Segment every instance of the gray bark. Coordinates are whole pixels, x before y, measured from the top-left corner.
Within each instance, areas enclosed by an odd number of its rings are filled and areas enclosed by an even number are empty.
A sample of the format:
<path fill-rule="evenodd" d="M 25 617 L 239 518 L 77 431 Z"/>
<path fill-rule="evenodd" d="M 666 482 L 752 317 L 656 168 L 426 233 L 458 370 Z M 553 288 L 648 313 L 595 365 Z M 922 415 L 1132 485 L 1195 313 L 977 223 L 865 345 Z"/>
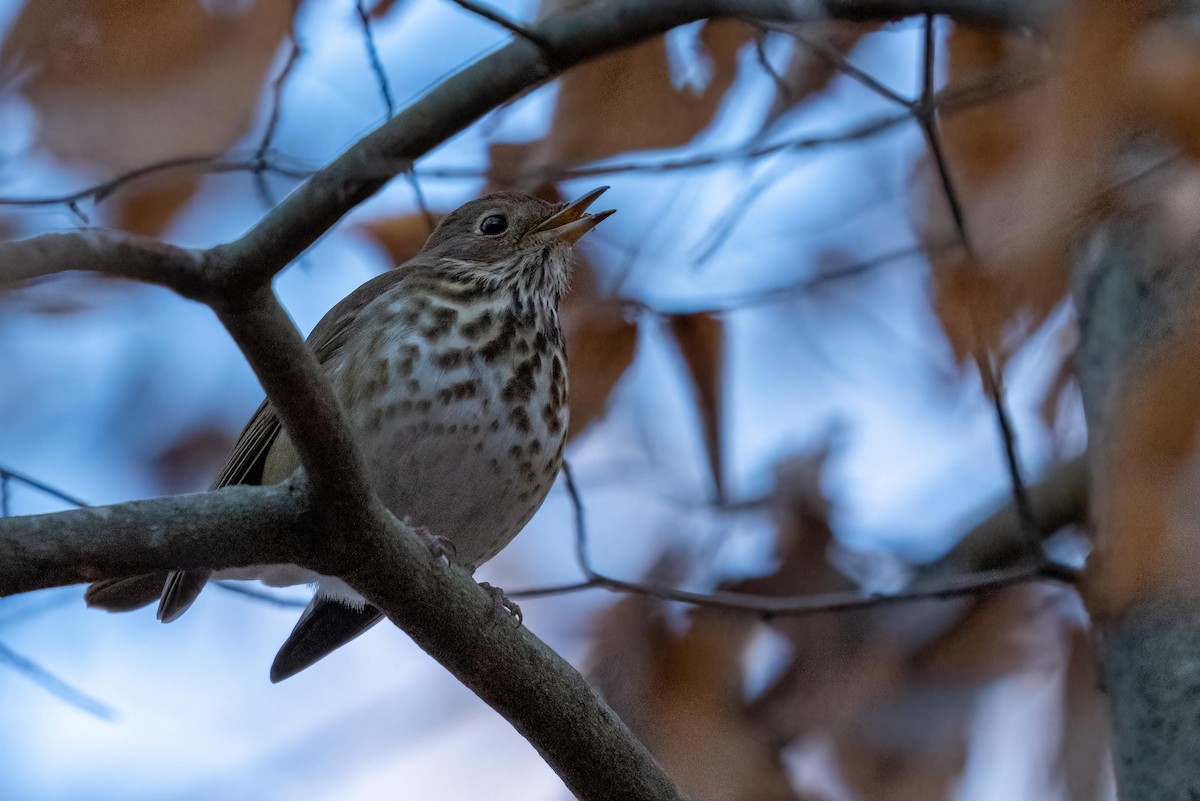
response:
<path fill-rule="evenodd" d="M 1200 281 L 1195 244 L 1169 246 L 1151 207 L 1100 228 L 1076 263 L 1076 298 L 1081 330 L 1080 361 L 1081 383 L 1089 426 L 1091 507 L 1096 546 L 1083 592 L 1093 620 L 1102 681 L 1113 712 L 1115 763 L 1121 801 L 1190 801 L 1200 796 L 1200 586 L 1194 580 L 1200 523 L 1174 502 L 1176 481 L 1189 489 L 1188 459 L 1194 458 L 1196 413 L 1191 410 L 1193 373 L 1178 371 L 1180 354 L 1194 353 Z M 1148 403 L 1144 387 L 1163 381 L 1179 405 Z"/>

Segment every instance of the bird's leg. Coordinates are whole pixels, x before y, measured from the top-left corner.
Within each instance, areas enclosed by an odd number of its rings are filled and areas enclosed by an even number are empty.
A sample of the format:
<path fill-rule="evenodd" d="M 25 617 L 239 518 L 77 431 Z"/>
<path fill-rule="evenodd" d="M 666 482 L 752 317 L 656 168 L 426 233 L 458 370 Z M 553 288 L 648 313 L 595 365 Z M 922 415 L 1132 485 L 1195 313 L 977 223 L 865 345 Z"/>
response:
<path fill-rule="evenodd" d="M 515 620 L 517 626 L 521 626 L 523 622 L 523 614 L 519 605 L 514 601 L 508 598 L 501 588 L 494 586 L 487 582 L 482 582 L 478 585 L 487 592 L 493 599 L 497 612 Z"/>
<path fill-rule="evenodd" d="M 413 526 L 414 532 L 424 540 L 434 556 L 448 564 L 457 558 L 457 547 L 452 540 L 433 533 L 429 528 L 422 526 Z"/>

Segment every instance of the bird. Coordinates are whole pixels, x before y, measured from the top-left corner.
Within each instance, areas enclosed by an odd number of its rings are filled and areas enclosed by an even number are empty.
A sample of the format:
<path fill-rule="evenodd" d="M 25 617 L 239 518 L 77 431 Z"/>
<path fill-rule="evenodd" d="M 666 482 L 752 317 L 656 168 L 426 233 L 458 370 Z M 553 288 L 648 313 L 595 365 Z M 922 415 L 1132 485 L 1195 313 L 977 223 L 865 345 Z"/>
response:
<path fill-rule="evenodd" d="M 470 201 L 442 218 L 414 259 L 367 281 L 334 306 L 317 324 L 306 341 L 344 411 L 363 456 L 372 489 L 393 514 L 417 528 L 470 571 L 490 559 L 517 535 L 543 502 L 560 469 L 568 422 L 566 350 L 559 322 L 558 304 L 568 285 L 575 242 L 615 211 L 587 212 L 607 187 L 598 187 L 570 203 L 557 204 L 522 193 L 502 190 Z M 277 683 L 312 665 L 380 621 L 382 613 L 341 580 L 292 565 L 265 565 L 218 572 L 216 578 L 257 579 L 275 587 L 315 583 L 316 592 L 271 665 L 270 680 Z M 211 486 L 271 484 L 289 479 L 301 463 L 269 400 L 263 400 L 236 442 Z M 173 622 L 191 606 L 212 574 L 200 569 L 108 579 L 92 583 L 84 594 L 89 606 L 127 612 L 159 600 L 157 618 Z"/>

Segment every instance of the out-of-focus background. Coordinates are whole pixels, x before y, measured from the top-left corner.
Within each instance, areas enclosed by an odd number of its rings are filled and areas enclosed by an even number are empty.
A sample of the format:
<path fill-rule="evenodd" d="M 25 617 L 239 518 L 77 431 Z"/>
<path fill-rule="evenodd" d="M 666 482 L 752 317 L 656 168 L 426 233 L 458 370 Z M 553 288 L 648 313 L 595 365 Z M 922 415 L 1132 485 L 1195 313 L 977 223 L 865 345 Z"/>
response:
<path fill-rule="evenodd" d="M 971 355 L 987 347 L 1003 377 L 1019 463 L 1031 484 L 1083 450 L 1086 436 L 1072 370 L 1072 321 L 1063 286 L 1027 276 L 981 275 L 967 263 L 926 137 L 908 105 L 924 95 L 947 103 L 936 131 L 969 220 L 1003 206 L 989 183 L 1023 146 L 1043 105 L 1043 42 L 1034 35 L 912 19 L 884 25 L 829 22 L 771 32 L 740 23 L 693 25 L 570 73 L 498 110 L 419 161 L 414 180 L 400 179 L 357 209 L 280 277 L 275 286 L 303 332 L 355 286 L 416 252 L 432 217 L 496 185 L 571 197 L 604 182 L 618 214 L 587 238 L 566 315 L 571 343 L 573 437 L 568 454 L 583 494 L 594 566 L 612 575 L 706 591 L 729 586 L 778 596 L 863 588 L 894 593 L 1011 497 L 1003 440 Z M 589 674 L 694 799 L 1091 800 L 1108 797 L 1103 716 L 1092 693 L 1080 613 L 1065 591 L 1039 583 L 974 598 L 765 621 L 743 612 L 693 610 L 647 597 L 591 590 L 522 601 L 525 625 Z M 310 172 L 464 65 L 505 44 L 510 33 L 448 1 L 182 0 L 178 2 L 3 2 L 0 53 L 0 228 L 7 239 L 84 226 L 121 227 L 194 247 L 235 238 Z M 383 625 L 293 679 L 272 687 L 266 669 L 308 596 L 306 589 L 264 591 L 266 599 L 215 586 L 175 625 L 159 625 L 151 610 L 114 615 L 86 609 L 78 587 L 0 598 L 0 797 L 6 801 L 230 799 L 563 799 L 567 792 L 526 741 L 393 627 Z M 6 514 L 66 509 L 68 500 L 19 480 L 26 476 L 93 505 L 205 488 L 262 391 L 209 310 L 155 287 L 73 273 L 0 294 L 0 452 Z M 570 500 L 560 482 L 527 530 L 477 577 L 514 591 L 578 581 Z M 496 2 L 499 12 L 526 22 L 567 3 Z M 76 192 L 176 158 L 186 163 L 94 192 Z M 935 49 L 926 84 L 926 41 Z"/>

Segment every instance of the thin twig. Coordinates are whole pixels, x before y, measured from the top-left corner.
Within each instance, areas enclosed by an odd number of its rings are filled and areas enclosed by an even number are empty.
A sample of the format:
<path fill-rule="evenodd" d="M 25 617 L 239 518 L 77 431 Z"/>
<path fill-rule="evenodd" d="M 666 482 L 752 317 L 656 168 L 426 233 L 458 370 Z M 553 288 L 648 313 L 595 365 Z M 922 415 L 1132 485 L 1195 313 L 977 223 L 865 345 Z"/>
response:
<path fill-rule="evenodd" d="M 584 581 L 541 587 L 536 587 L 512 591 L 504 591 L 507 597 L 515 599 L 531 599 L 575 593 L 583 590 L 604 588 L 603 583 L 589 579 Z"/>
<path fill-rule="evenodd" d="M 792 87 L 788 83 L 770 62 L 766 49 L 766 42 L 771 30 L 764 26 L 759 26 L 759 31 L 755 38 L 755 44 L 756 58 L 759 65 L 770 78 L 776 87 L 776 91 L 790 103 L 793 95 Z"/>
<path fill-rule="evenodd" d="M 730 162 L 739 162 L 781 152 L 812 149 L 864 140 L 908 122 L 909 114 L 905 112 L 872 118 L 843 131 L 822 135 L 800 137 L 763 145 L 741 146 L 725 150 L 651 162 L 617 162 L 572 168 L 566 168 L 550 165 L 522 171 L 519 175 L 521 179 L 531 181 L 562 181 L 581 178 L 626 173 L 659 173 L 717 166 Z M 447 167 L 421 171 L 422 177 L 454 178 L 472 178 L 480 176 L 480 171 L 474 168 Z"/>
<path fill-rule="evenodd" d="M 720 298 L 701 299 L 674 306 L 669 301 L 652 299 L 631 299 L 626 301 L 632 306 L 657 316 L 670 316 L 679 314 L 720 313 L 731 313 L 745 309 L 787 302 L 806 295 L 824 286 L 860 277 L 874 271 L 880 267 L 941 250 L 927 245 L 909 245 L 835 269 L 826 270 L 797 282 L 764 290 Z"/>
<path fill-rule="evenodd" d="M 425 221 L 428 230 L 431 234 L 437 226 L 437 219 L 430 209 L 427 202 L 417 174 L 413 169 L 405 171 L 404 175 L 413 193 L 419 209 Z"/>
<path fill-rule="evenodd" d="M 284 597 L 273 593 L 261 590 L 253 586 L 240 582 L 220 580 L 213 583 L 219 587 L 230 592 L 274 605 L 287 608 L 303 608 L 308 605 L 308 601 Z"/>
<path fill-rule="evenodd" d="M 884 98 L 905 107 L 911 106 L 912 102 L 855 65 L 845 55 L 826 43 L 806 35 L 799 31 L 792 34 L 799 42 L 830 63 L 838 72 L 847 76 Z"/>
<path fill-rule="evenodd" d="M 117 713 L 112 707 L 69 684 L 33 661 L 14 651 L 0 641 L 0 662 L 7 664 L 26 676 L 56 697 L 85 712 L 103 720 L 112 721 L 116 719 Z"/>
<path fill-rule="evenodd" d="M 274 159 L 262 162 L 263 155 L 256 150 L 246 155 L 215 153 L 176 157 L 140 167 L 106 181 L 64 194 L 26 197 L 0 197 L 0 206 L 19 206 L 32 207 L 70 204 L 89 199 L 97 203 L 128 184 L 171 170 L 194 170 L 205 173 L 257 172 L 262 171 L 298 180 L 311 177 L 316 170 L 294 157 L 282 157 L 277 152 Z M 753 159 L 783 150 L 805 150 L 862 139 L 904 123 L 906 114 L 866 121 L 852 130 L 823 136 L 798 138 L 757 149 L 754 144 L 728 150 L 657 162 L 620 162 L 574 168 L 540 167 L 521 173 L 521 180 L 563 180 L 612 174 L 643 172 L 664 172 L 720 166 L 725 163 Z M 941 113 L 949 113 L 978 105 L 1031 88 L 1044 81 L 1045 73 L 1005 69 L 974 81 L 939 91 L 936 104 Z M 448 167 L 416 171 L 420 179 L 470 180 L 486 177 L 486 170 L 475 167 Z"/>
<path fill-rule="evenodd" d="M 754 613 L 765 619 L 861 609 L 927 600 L 949 599 L 978 594 L 1031 581 L 1051 581 L 1072 584 L 1078 579 L 1073 569 L 1047 561 L 989 570 L 922 583 L 896 594 L 840 592 L 792 596 L 771 596 L 725 591 L 699 593 L 662 585 L 626 581 L 602 574 L 592 566 L 587 546 L 586 515 L 580 492 L 568 463 L 564 461 L 563 474 L 574 512 L 576 557 L 579 568 L 586 577 L 585 581 L 541 589 L 524 590 L 525 597 L 562 594 L 600 587 L 614 591 L 638 594 L 699 606 Z"/>
<path fill-rule="evenodd" d="M 364 44 L 372 70 L 375 76 L 377 85 L 384 103 L 388 120 L 395 115 L 395 106 L 389 83 L 374 40 L 370 15 L 366 10 L 362 0 L 356 0 L 356 8 L 363 34 Z"/>
<path fill-rule="evenodd" d="M 6 467 L 0 466 L 0 480 L 4 481 L 6 487 L 9 480 L 14 480 L 31 488 L 56 498 L 74 506 L 82 508 L 90 506 L 89 504 L 61 490 Z M 6 512 L 3 516 L 8 516 Z"/>
<path fill-rule="evenodd" d="M 67 204 L 68 208 L 77 219 L 85 226 L 90 226 L 91 222 L 88 215 L 84 212 L 81 209 L 76 201 L 69 201 Z"/>
<path fill-rule="evenodd" d="M 1026 550 L 1034 564 L 1044 564 L 1046 559 L 1037 524 L 1021 472 L 1014 431 L 1004 402 L 1002 382 L 981 338 L 972 353 L 994 411 L 1001 438 L 1015 505 Z M 913 109 L 930 150 L 957 233 L 972 265 L 978 264 L 969 234 L 964 211 L 947 163 L 937 127 L 934 87 L 934 70 L 936 47 L 934 17 L 926 14 L 922 58 L 922 88 L 920 100 Z M 972 325 L 978 333 L 981 328 L 972 308 Z"/>
<path fill-rule="evenodd" d="M 257 152 L 242 157 L 217 153 L 172 158 L 129 171 L 109 180 L 67 193 L 56 195 L 21 197 L 0 197 L 0 206 L 13 206 L 34 207 L 58 205 L 71 206 L 85 199 L 98 203 L 126 185 L 162 172 L 177 170 L 193 170 L 206 173 L 252 172 L 265 171 L 295 179 L 303 179 L 312 175 L 314 170 L 297 166 L 289 167 L 276 162 L 260 163 Z"/>
<path fill-rule="evenodd" d="M 88 713 L 106 720 L 115 719 L 115 711 L 110 707 L 63 681 L 49 671 L 0 643 L 0 660 L 29 677 L 60 699 Z M 87 507 L 86 503 L 60 490 L 0 466 L 0 517 L 7 517 L 11 515 L 10 498 L 10 483 L 15 480 L 39 491 L 78 507 Z M 58 598 L 46 609 L 62 605 L 67 598 Z"/>
<path fill-rule="evenodd" d="M 298 8 L 299 0 L 294 0 L 290 19 L 288 36 L 291 43 L 291 48 L 287 59 L 283 67 L 272 83 L 271 106 L 267 124 L 255 156 L 255 184 L 260 197 L 266 207 L 272 207 L 276 202 L 272 195 L 266 179 L 267 169 L 267 155 L 272 145 L 280 122 L 284 89 L 288 78 L 303 52 L 295 30 L 295 18 Z"/>
<path fill-rule="evenodd" d="M 455 4 L 467 11 L 484 18 L 491 22 L 532 43 L 542 50 L 544 55 L 552 59 L 553 55 L 553 48 L 549 41 L 534 31 L 519 24 L 496 11 L 471 0 L 450 0 Z"/>

